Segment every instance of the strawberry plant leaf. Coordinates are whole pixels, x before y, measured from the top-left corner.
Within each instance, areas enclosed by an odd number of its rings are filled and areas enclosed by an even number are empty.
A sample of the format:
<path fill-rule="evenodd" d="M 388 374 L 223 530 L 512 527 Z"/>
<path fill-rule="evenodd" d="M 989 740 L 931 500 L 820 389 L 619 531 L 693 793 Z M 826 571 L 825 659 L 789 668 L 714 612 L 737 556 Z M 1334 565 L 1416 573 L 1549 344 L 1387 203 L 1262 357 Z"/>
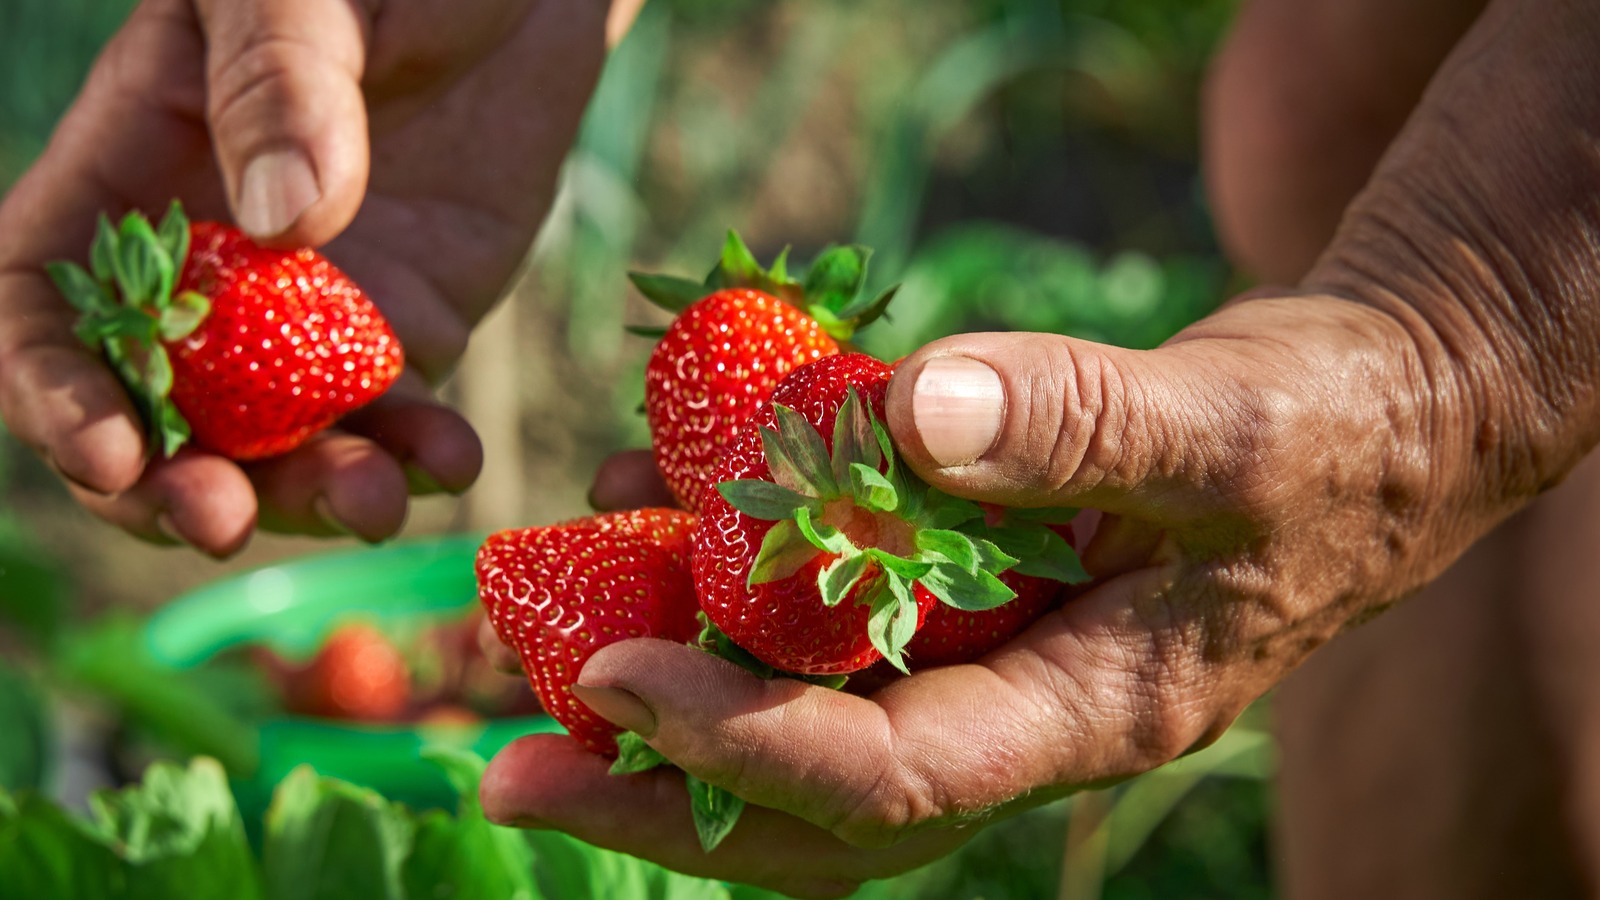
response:
<path fill-rule="evenodd" d="M 116 279 L 128 303 L 141 306 L 149 302 L 158 308 L 165 307 L 174 277 L 172 261 L 161 252 L 159 240 L 147 219 L 137 212 L 131 212 L 123 219 L 119 229 L 119 252 L 114 262 Z M 164 285 L 167 289 L 165 294 L 161 291 Z"/>
<path fill-rule="evenodd" d="M 878 471 L 858 462 L 849 464 L 849 472 L 852 497 L 858 505 L 875 512 L 891 512 L 899 506 L 899 496 L 894 485 Z"/>
<path fill-rule="evenodd" d="M 694 303 L 708 295 L 709 291 L 705 285 L 686 279 L 671 276 L 629 272 L 628 278 L 646 299 L 661 308 L 675 314 L 682 312 Z"/>
<path fill-rule="evenodd" d="M 762 425 L 759 430 L 763 446 L 763 454 L 771 476 L 774 482 L 799 494 L 814 496 L 820 494 L 819 487 L 809 481 L 800 467 L 791 457 L 778 432 Z"/>
<path fill-rule="evenodd" d="M 169 402 L 162 402 L 158 406 L 153 427 L 158 436 L 164 457 L 171 458 L 192 436 L 191 426 L 174 405 Z"/>
<path fill-rule="evenodd" d="M 778 428 L 777 436 L 785 455 L 804 484 L 813 486 L 816 490 L 800 492 L 825 500 L 840 496 L 839 486 L 834 479 L 827 447 L 820 434 L 804 416 L 789 407 L 776 403 L 772 405 Z"/>
<path fill-rule="evenodd" d="M 63 297 L 78 311 L 86 316 L 107 316 L 114 315 L 119 305 L 90 274 L 79 265 L 69 262 L 52 262 L 45 265 L 47 273 Z"/>
<path fill-rule="evenodd" d="M 1002 605 L 1016 596 L 1014 591 L 992 574 L 981 569 L 972 574 L 953 563 L 934 565 L 931 571 L 919 579 L 919 583 L 942 602 L 950 606 L 966 611 L 982 611 Z"/>
<path fill-rule="evenodd" d="M 922 578 L 933 568 L 934 563 L 925 561 L 904 559 L 877 548 L 869 548 L 863 553 L 886 571 L 890 572 L 909 582 Z"/>
<path fill-rule="evenodd" d="M 1019 558 L 1009 554 L 994 543 L 984 538 L 979 537 L 972 540 L 977 554 L 977 568 L 997 575 L 1013 567 L 1019 562 Z"/>
<path fill-rule="evenodd" d="M 900 286 L 898 284 L 889 287 L 874 297 L 861 295 L 839 312 L 840 318 L 853 322 L 854 326 L 858 330 L 872 323 L 885 315 L 887 308 L 897 294 Z"/>
<path fill-rule="evenodd" d="M 146 361 L 144 376 L 144 383 L 153 398 L 164 398 L 169 396 L 174 382 L 174 374 L 169 355 L 164 347 L 158 345 L 150 348 Z"/>
<path fill-rule="evenodd" d="M 842 314 L 860 290 L 865 278 L 867 263 L 871 253 L 871 249 L 858 245 L 829 245 L 813 262 L 804 282 L 805 295 L 810 306 L 827 310 L 838 320 L 847 321 L 849 317 Z"/>
<path fill-rule="evenodd" d="M 874 647 L 890 664 L 903 673 L 910 674 L 904 659 L 904 648 L 914 635 L 918 617 L 917 608 L 909 583 L 890 571 L 879 584 L 870 599 L 870 613 L 868 623 L 868 635 Z"/>
<path fill-rule="evenodd" d="M 787 270 L 787 262 L 792 246 L 786 245 L 779 253 L 768 269 L 767 276 L 773 283 L 782 284 L 790 281 Z"/>
<path fill-rule="evenodd" d="M 1033 523 L 1045 525 L 1055 525 L 1070 524 L 1081 510 L 1074 508 L 1038 507 L 1040 508 L 1008 508 L 1005 512 L 1005 523 Z"/>
<path fill-rule="evenodd" d="M 157 236 L 160 248 L 164 251 L 179 272 L 187 259 L 190 242 L 189 220 L 183 210 L 180 202 L 173 200 L 157 228 Z"/>
<path fill-rule="evenodd" d="M 631 731 L 624 731 L 616 736 L 618 755 L 609 770 L 609 774 L 616 775 L 631 774 L 650 770 L 667 763 L 666 758 L 636 733 Z"/>
<path fill-rule="evenodd" d="M 955 497 L 930 487 L 926 492 L 922 512 L 929 527 L 937 529 L 955 529 L 974 523 L 982 523 L 984 516 L 982 508 L 970 501 Z"/>
<path fill-rule="evenodd" d="M 701 846 L 708 853 L 716 848 L 736 824 L 746 804 L 743 799 L 722 788 L 707 783 L 685 772 L 685 783 L 690 796 L 694 823 Z"/>
<path fill-rule="evenodd" d="M 404 862 L 413 845 L 414 824 L 402 811 L 373 790 L 319 776 L 308 766 L 299 766 L 280 783 L 266 815 L 262 855 L 269 897 L 273 900 L 363 897 L 378 900 L 403 900 L 405 893 L 402 876 Z"/>
<path fill-rule="evenodd" d="M 668 328 L 664 326 L 640 325 L 624 325 L 624 331 L 629 334 L 635 336 L 650 339 L 660 339 L 666 335 Z"/>
<path fill-rule="evenodd" d="M 803 533 L 794 519 L 784 519 L 776 522 L 763 538 L 762 544 L 752 564 L 747 580 L 747 586 L 751 587 L 789 577 L 813 559 L 818 551 Z"/>
<path fill-rule="evenodd" d="M 816 515 L 820 515 L 822 508 L 821 502 L 815 498 L 806 496 L 781 485 L 760 479 L 743 479 L 719 483 L 716 489 L 734 508 L 751 517 L 764 520 L 791 519 L 797 509 L 804 507 Z"/>
<path fill-rule="evenodd" d="M 702 630 L 697 640 L 697 645 L 703 650 L 716 657 L 730 661 L 760 678 L 767 679 L 773 678 L 778 673 L 775 668 L 759 659 L 737 644 L 702 613 L 696 613 L 702 624 Z"/>
<path fill-rule="evenodd" d="M 824 605 L 830 607 L 838 606 L 849 595 L 865 572 L 870 557 L 864 553 L 849 553 L 841 555 L 821 570 L 818 575 L 819 589 Z"/>
<path fill-rule="evenodd" d="M 960 567 L 970 573 L 975 573 L 979 567 L 978 551 L 972 538 L 960 532 L 942 529 L 922 529 L 917 532 L 915 538 L 917 548 L 925 553 L 934 554 Z"/>
<path fill-rule="evenodd" d="M 850 463 L 860 462 L 876 470 L 883 460 L 871 428 L 869 417 L 856 389 L 852 387 L 847 390 L 846 398 L 836 414 L 831 461 L 836 482 L 843 484 L 848 482 Z"/>
<path fill-rule="evenodd" d="M 157 325 L 161 341 L 170 343 L 181 340 L 194 332 L 210 313 L 211 305 L 210 300 L 200 293 L 193 291 L 185 291 L 173 298 L 172 304 L 161 311 L 157 321 Z"/>
<path fill-rule="evenodd" d="M 1013 567 L 1019 574 L 1039 577 L 1071 584 L 1080 584 L 1090 580 L 1078 554 L 1062 536 L 1047 527 L 1044 545 L 1037 554 L 1019 560 Z"/>
<path fill-rule="evenodd" d="M 850 553 L 856 549 L 847 537 L 837 528 L 824 522 L 818 522 L 813 519 L 808 509 L 802 507 L 796 510 L 793 522 L 804 537 L 814 548 L 836 554 Z"/>
<path fill-rule="evenodd" d="M 112 283 L 116 277 L 116 262 L 119 252 L 119 237 L 108 216 L 102 212 L 97 219 L 97 233 L 91 245 L 90 258 L 90 269 L 96 281 L 106 285 Z"/>
<path fill-rule="evenodd" d="M 722 279 L 722 286 L 758 286 L 767 279 L 767 274 L 762 268 L 749 248 L 735 230 L 730 229 L 724 244 L 719 266 Z"/>

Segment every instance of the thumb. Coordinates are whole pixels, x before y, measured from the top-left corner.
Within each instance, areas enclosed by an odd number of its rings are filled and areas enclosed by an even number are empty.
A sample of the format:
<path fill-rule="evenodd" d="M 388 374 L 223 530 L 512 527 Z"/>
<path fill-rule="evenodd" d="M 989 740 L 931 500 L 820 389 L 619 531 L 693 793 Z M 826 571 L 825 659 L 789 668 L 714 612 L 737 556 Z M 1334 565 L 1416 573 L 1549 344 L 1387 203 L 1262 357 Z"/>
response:
<path fill-rule="evenodd" d="M 1153 351 L 1126 350 L 1054 334 L 971 334 L 942 339 L 899 362 L 887 393 L 888 425 L 906 462 L 928 483 L 957 496 L 1015 506 L 1087 506 L 1111 512 L 1172 521 L 1218 512 L 1222 500 L 1205 486 L 1214 482 L 1213 463 L 1239 459 L 1236 449 L 1248 438 L 1241 424 L 1251 420 L 1250 400 L 1215 353 L 1195 353 L 1193 342 Z"/>
<path fill-rule="evenodd" d="M 369 161 L 366 112 L 361 86 L 370 21 L 359 3 L 318 0 L 198 0 L 197 5 L 207 44 L 208 119 L 235 222 L 255 239 L 281 246 L 320 245 L 329 241 L 352 220 L 365 192 Z"/>

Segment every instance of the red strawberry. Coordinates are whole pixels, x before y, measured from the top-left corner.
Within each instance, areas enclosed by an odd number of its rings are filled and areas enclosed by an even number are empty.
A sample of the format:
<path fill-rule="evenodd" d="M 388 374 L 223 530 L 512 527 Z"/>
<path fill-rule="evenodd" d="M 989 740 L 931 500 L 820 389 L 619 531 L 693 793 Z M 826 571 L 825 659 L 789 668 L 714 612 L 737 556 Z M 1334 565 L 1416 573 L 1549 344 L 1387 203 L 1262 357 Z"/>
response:
<path fill-rule="evenodd" d="M 836 675 L 863 669 L 882 657 L 904 670 L 903 652 L 931 606 L 937 601 L 971 610 L 995 607 L 1014 595 L 995 575 L 1020 561 L 992 542 L 981 508 L 929 488 L 899 463 L 880 419 L 890 368 L 861 354 L 842 354 L 799 368 L 780 384 L 770 401 L 738 436 L 716 468 L 716 487 L 705 490 L 694 550 L 694 577 L 705 616 L 733 643 L 769 666 L 802 675 Z M 1046 541 L 1043 526 L 1023 524 L 1001 536 L 1027 553 L 1026 563 L 1042 572 L 1056 562 L 1045 557 L 1064 548 Z"/>
<path fill-rule="evenodd" d="M 697 511 L 700 497 L 726 444 L 767 398 L 780 380 L 796 367 L 839 352 L 838 341 L 881 314 L 893 291 L 870 300 L 859 296 L 869 252 L 859 247 L 830 247 L 813 265 L 804 284 L 789 279 L 781 256 L 771 271 L 763 270 L 736 234 L 730 235 L 720 264 L 705 284 L 661 276 L 633 275 L 634 282 L 648 298 L 678 315 L 662 336 L 647 365 L 645 403 L 656 460 L 666 482 L 684 507 Z"/>
<path fill-rule="evenodd" d="M 502 641 L 515 649 L 544 708 L 590 751 L 615 757 L 617 727 L 593 713 L 573 696 L 570 689 L 585 662 L 601 647 L 627 638 L 652 636 L 688 643 L 698 635 L 697 606 L 687 563 L 688 539 L 695 522 L 692 515 L 674 510 L 649 510 L 603 515 L 550 526 L 507 530 L 491 536 L 480 548 L 476 563 L 480 598 Z"/>
<path fill-rule="evenodd" d="M 189 224 L 176 202 L 156 231 L 140 213 L 130 213 L 115 230 L 104 218 L 92 249 L 90 271 L 70 263 L 52 263 L 49 271 L 64 294 L 82 313 L 77 334 L 92 346 L 103 346 L 110 362 L 135 395 L 164 454 L 169 456 L 187 441 L 238 461 L 283 454 L 384 392 L 400 374 L 404 362 L 400 344 L 378 309 L 348 277 L 314 250 L 279 251 L 260 248 L 235 227 L 209 222 Z"/>
<path fill-rule="evenodd" d="M 368 624 L 356 623 L 342 626 L 331 634 L 308 665 L 290 670 L 285 679 L 285 704 L 291 711 L 314 716 L 373 722 L 396 721 L 404 714 L 411 698 L 409 667 L 403 654 L 380 630 Z"/>

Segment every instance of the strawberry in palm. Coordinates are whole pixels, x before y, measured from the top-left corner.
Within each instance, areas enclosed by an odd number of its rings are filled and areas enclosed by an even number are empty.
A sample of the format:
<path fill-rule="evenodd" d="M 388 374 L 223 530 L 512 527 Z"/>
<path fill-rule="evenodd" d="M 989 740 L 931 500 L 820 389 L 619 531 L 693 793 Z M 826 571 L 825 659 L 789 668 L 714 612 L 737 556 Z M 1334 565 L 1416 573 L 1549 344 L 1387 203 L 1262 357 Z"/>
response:
<path fill-rule="evenodd" d="M 380 311 L 348 277 L 313 250 L 280 251 L 261 248 L 233 226 L 207 222 L 189 223 L 176 202 L 156 229 L 138 212 L 128 214 L 116 229 L 103 217 L 91 254 L 89 271 L 69 262 L 48 267 L 59 289 L 82 314 L 76 331 L 89 346 L 100 347 L 133 395 L 163 455 L 170 456 L 187 441 L 235 460 L 252 460 L 285 453 L 387 390 L 404 367 L 401 346 Z"/>
<path fill-rule="evenodd" d="M 693 515 L 678 510 L 641 510 L 595 516 L 550 526 L 507 530 L 493 535 L 481 546 L 476 562 L 480 599 L 501 641 L 516 650 L 543 707 L 590 751 L 616 757 L 618 728 L 592 712 L 572 695 L 571 688 L 588 657 L 603 646 L 632 637 L 659 637 L 686 643 L 698 635 L 697 606 L 688 566 L 689 538 L 695 522 Z"/>
<path fill-rule="evenodd" d="M 733 442 L 716 469 L 716 484 L 704 492 L 692 561 L 702 609 L 719 634 L 769 667 L 803 675 L 840 675 L 864 669 L 882 657 L 904 672 L 906 648 L 936 602 L 969 612 L 997 608 L 1017 595 L 999 577 L 1010 568 L 1059 581 L 1082 578 L 1073 550 L 1044 524 L 1025 520 L 1001 529 L 989 525 L 981 508 L 926 486 L 900 462 L 881 423 L 883 396 L 892 369 L 863 354 L 842 354 L 796 369 Z"/>
<path fill-rule="evenodd" d="M 685 508 L 697 510 L 701 495 L 726 444 L 744 422 L 752 416 L 782 378 L 797 367 L 840 352 L 838 341 L 848 339 L 856 329 L 878 317 L 894 293 L 892 289 L 874 298 L 860 294 L 869 251 L 855 246 L 829 248 L 813 263 L 803 284 L 788 277 L 785 257 L 780 257 L 770 271 L 763 269 L 737 235 L 730 233 L 721 261 L 704 283 L 662 276 L 633 274 L 633 281 L 650 300 L 678 315 L 661 337 L 647 364 L 645 405 L 657 465 L 671 490 Z"/>

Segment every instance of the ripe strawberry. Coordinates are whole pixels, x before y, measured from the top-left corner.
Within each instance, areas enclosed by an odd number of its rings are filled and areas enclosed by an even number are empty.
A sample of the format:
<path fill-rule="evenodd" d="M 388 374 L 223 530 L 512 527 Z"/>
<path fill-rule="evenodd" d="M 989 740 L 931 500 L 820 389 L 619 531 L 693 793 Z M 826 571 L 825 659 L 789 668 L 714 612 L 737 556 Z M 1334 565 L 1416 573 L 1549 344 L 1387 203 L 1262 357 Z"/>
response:
<path fill-rule="evenodd" d="M 778 386 L 770 401 L 735 439 L 716 469 L 716 485 L 704 491 L 692 565 L 701 606 L 710 622 L 737 646 L 768 666 L 803 675 L 837 675 L 860 670 L 883 658 L 905 671 L 904 649 L 936 601 L 970 611 L 997 607 L 1015 595 L 996 575 L 1024 560 L 1037 572 L 1060 570 L 1064 543 L 1047 541 L 1045 526 L 1025 522 L 1000 533 L 985 523 L 983 509 L 928 487 L 899 462 L 880 418 L 890 367 L 862 354 L 841 354 L 797 369 Z M 1019 558 L 998 547 L 993 537 L 1001 537 L 1025 554 Z"/>
<path fill-rule="evenodd" d="M 617 727 L 594 714 L 571 694 L 571 687 L 585 662 L 599 648 L 626 638 L 653 636 L 687 643 L 698 634 L 697 607 L 687 561 L 694 516 L 677 510 L 645 510 L 601 515 L 550 526 L 506 530 L 490 536 L 477 553 L 476 568 L 480 598 L 502 641 L 515 649 L 544 708 L 590 751 L 615 757 Z"/>
<path fill-rule="evenodd" d="M 723 449 L 742 424 L 752 416 L 782 378 L 796 367 L 839 352 L 838 340 L 847 339 L 856 328 L 878 317 L 894 291 L 871 298 L 859 296 L 870 251 L 856 246 L 828 248 L 812 266 L 804 285 L 787 277 L 785 256 L 764 271 L 737 235 L 730 233 L 721 261 L 704 284 L 664 276 L 633 275 L 634 282 L 649 299 L 679 315 L 665 331 L 647 363 L 645 403 L 656 460 L 666 482 L 685 509 L 697 510 L 700 496 Z"/>
<path fill-rule="evenodd" d="M 89 346 L 100 347 L 135 397 L 163 454 L 169 456 L 187 441 L 238 461 L 283 454 L 384 392 L 400 374 L 404 362 L 400 344 L 378 309 L 348 277 L 314 250 L 279 251 L 260 248 L 234 227 L 210 222 L 189 223 L 176 202 L 156 230 L 137 212 L 128 214 L 115 230 L 104 217 L 91 252 L 90 271 L 71 263 L 52 263 L 48 269 L 61 291 L 82 313 L 76 332 Z"/>
<path fill-rule="evenodd" d="M 309 665 L 289 670 L 284 682 L 285 704 L 291 711 L 314 716 L 370 722 L 395 722 L 406 712 L 411 696 L 409 667 L 403 654 L 381 631 L 369 624 L 353 623 L 339 627 L 327 638 Z"/>

